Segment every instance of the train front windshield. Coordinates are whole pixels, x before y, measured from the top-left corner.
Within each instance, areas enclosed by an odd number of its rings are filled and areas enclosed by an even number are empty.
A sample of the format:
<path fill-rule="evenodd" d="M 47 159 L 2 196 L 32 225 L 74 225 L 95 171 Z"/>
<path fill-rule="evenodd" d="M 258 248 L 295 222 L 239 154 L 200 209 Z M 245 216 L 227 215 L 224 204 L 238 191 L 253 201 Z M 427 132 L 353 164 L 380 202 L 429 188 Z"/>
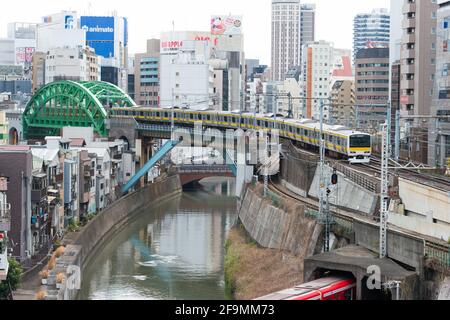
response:
<path fill-rule="evenodd" d="M 371 136 L 369 135 L 354 135 L 350 137 L 350 148 L 370 148 L 371 146 Z"/>

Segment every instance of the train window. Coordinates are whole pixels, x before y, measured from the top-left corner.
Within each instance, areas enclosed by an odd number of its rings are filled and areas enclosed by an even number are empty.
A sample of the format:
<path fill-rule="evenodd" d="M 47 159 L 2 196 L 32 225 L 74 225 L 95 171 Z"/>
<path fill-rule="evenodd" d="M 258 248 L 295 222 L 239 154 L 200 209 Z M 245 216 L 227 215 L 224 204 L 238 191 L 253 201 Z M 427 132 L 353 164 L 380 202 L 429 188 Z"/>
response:
<path fill-rule="evenodd" d="M 371 137 L 368 135 L 354 135 L 350 137 L 350 147 L 353 148 L 367 148 L 371 147 Z"/>
<path fill-rule="evenodd" d="M 194 119 L 194 115 L 192 114 L 190 114 L 190 119 L 193 120 Z"/>
<path fill-rule="evenodd" d="M 259 119 L 257 122 L 257 126 L 261 126 L 261 121 Z"/>
<path fill-rule="evenodd" d="M 208 122 L 209 121 L 211 120 L 211 116 L 209 115 L 206 116 Z"/>

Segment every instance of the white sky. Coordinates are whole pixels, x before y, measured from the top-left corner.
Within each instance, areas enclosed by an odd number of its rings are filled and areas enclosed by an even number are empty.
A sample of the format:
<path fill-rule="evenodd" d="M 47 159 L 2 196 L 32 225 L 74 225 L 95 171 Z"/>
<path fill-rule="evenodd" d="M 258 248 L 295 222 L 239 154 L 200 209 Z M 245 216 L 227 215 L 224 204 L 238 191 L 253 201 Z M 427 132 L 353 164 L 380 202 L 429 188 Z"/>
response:
<path fill-rule="evenodd" d="M 81 15 L 87 13 L 94 15 L 107 15 L 114 11 L 119 15 L 127 17 L 129 21 L 129 54 L 146 51 L 146 38 L 159 38 L 160 32 L 172 30 L 172 21 L 175 21 L 175 30 L 209 31 L 210 16 L 214 14 L 228 14 L 243 15 L 243 22 L 246 58 L 259 58 L 263 64 L 270 64 L 271 18 L 271 0 L 224 0 L 220 1 L 206 0 L 28 0 L 12 1 L 3 0 L 0 12 L 0 37 L 6 37 L 6 26 L 8 22 L 40 22 L 42 16 L 65 10 L 76 10 Z M 316 40 L 325 40 L 334 42 L 336 47 L 352 49 L 353 37 L 353 18 L 358 13 L 369 12 L 374 8 L 389 8 L 389 0 L 305 0 L 304 3 L 316 3 Z"/>

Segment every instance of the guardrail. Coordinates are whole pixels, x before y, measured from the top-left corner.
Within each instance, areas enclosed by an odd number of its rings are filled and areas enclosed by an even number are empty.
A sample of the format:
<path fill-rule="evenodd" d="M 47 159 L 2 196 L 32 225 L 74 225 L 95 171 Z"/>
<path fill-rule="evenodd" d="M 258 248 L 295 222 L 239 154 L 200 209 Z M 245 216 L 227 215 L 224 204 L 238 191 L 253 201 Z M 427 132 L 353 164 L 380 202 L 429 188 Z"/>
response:
<path fill-rule="evenodd" d="M 362 187 L 374 193 L 379 193 L 380 189 L 380 182 L 373 181 L 373 180 L 367 177 L 362 176 L 361 174 L 354 171 L 350 169 L 346 166 L 342 164 L 338 163 L 334 166 L 338 171 L 344 174 L 348 179 Z"/>

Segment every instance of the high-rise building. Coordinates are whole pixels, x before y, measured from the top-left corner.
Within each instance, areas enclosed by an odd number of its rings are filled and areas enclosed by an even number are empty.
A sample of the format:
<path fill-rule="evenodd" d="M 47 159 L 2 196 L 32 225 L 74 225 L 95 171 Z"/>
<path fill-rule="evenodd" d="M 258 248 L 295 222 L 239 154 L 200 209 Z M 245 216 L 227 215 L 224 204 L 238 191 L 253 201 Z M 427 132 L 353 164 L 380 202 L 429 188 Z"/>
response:
<path fill-rule="evenodd" d="M 160 51 L 160 39 L 151 39 L 147 41 L 147 52 L 145 53 L 135 55 L 135 100 L 139 105 L 147 107 L 159 107 L 159 81 Z"/>
<path fill-rule="evenodd" d="M 330 82 L 332 67 L 334 60 L 334 51 L 332 43 L 321 40 L 319 41 L 309 43 L 304 46 L 302 69 L 302 77 L 301 79 L 303 91 L 303 96 L 307 100 L 302 104 L 304 105 L 302 115 L 307 118 L 319 120 L 320 116 L 320 107 L 321 103 L 320 99 L 328 99 L 330 94 Z M 328 107 L 324 107 L 324 119 L 326 122 L 329 118 L 329 111 Z"/>
<path fill-rule="evenodd" d="M 362 13 L 357 15 L 354 19 L 354 37 L 353 51 L 354 62 L 358 51 L 365 48 L 378 47 L 388 47 L 390 39 L 390 16 L 387 9 L 375 9 L 370 13 Z"/>
<path fill-rule="evenodd" d="M 315 41 L 315 20 L 316 4 L 301 4 L 300 9 L 300 54 L 299 62 L 303 61 L 302 60 L 301 56 L 302 54 L 302 46 L 309 42 Z"/>
<path fill-rule="evenodd" d="M 429 115 L 433 85 L 433 76 L 435 72 L 436 64 L 436 11 L 438 6 L 435 1 L 421 0 L 414 1 L 408 0 L 404 0 L 403 34 L 401 56 L 401 69 L 402 77 L 401 81 L 402 99 L 402 110 L 412 115 Z"/>
<path fill-rule="evenodd" d="M 355 103 L 356 107 L 356 115 L 357 121 L 356 125 L 358 129 L 374 130 L 378 130 L 379 124 L 386 122 L 387 110 L 387 106 L 389 99 L 389 76 L 390 72 L 389 55 L 389 48 L 366 48 L 358 51 L 355 62 L 355 85 L 356 99 Z"/>
<path fill-rule="evenodd" d="M 315 5 L 305 4 L 301 5 L 299 0 L 272 0 L 272 80 L 277 81 L 281 81 L 285 79 L 286 74 L 291 67 L 301 65 L 302 47 L 307 41 L 314 41 L 315 33 Z"/>
<path fill-rule="evenodd" d="M 431 107 L 435 80 L 436 66 L 436 53 L 437 45 L 436 41 L 437 27 L 436 13 L 439 6 L 436 1 L 424 0 L 404 0 L 403 15 L 403 34 L 401 50 L 401 110 L 402 116 L 429 116 L 431 113 Z M 424 163 L 428 161 L 427 151 L 428 129 L 427 125 L 423 123 L 423 119 L 415 118 L 417 119 L 402 121 L 401 126 L 404 137 L 405 145 L 408 149 L 408 156 L 414 161 Z"/>
<path fill-rule="evenodd" d="M 428 161 L 429 165 L 443 168 L 446 166 L 450 170 L 450 119 L 444 117 L 450 117 L 450 53 L 449 49 L 450 19 L 450 4 L 448 1 L 438 0 L 439 9 L 437 11 L 437 41 L 436 46 L 437 50 L 436 57 L 436 68 L 434 96 L 431 109 L 431 116 L 443 117 L 431 122 L 430 125 L 428 155 Z"/>

